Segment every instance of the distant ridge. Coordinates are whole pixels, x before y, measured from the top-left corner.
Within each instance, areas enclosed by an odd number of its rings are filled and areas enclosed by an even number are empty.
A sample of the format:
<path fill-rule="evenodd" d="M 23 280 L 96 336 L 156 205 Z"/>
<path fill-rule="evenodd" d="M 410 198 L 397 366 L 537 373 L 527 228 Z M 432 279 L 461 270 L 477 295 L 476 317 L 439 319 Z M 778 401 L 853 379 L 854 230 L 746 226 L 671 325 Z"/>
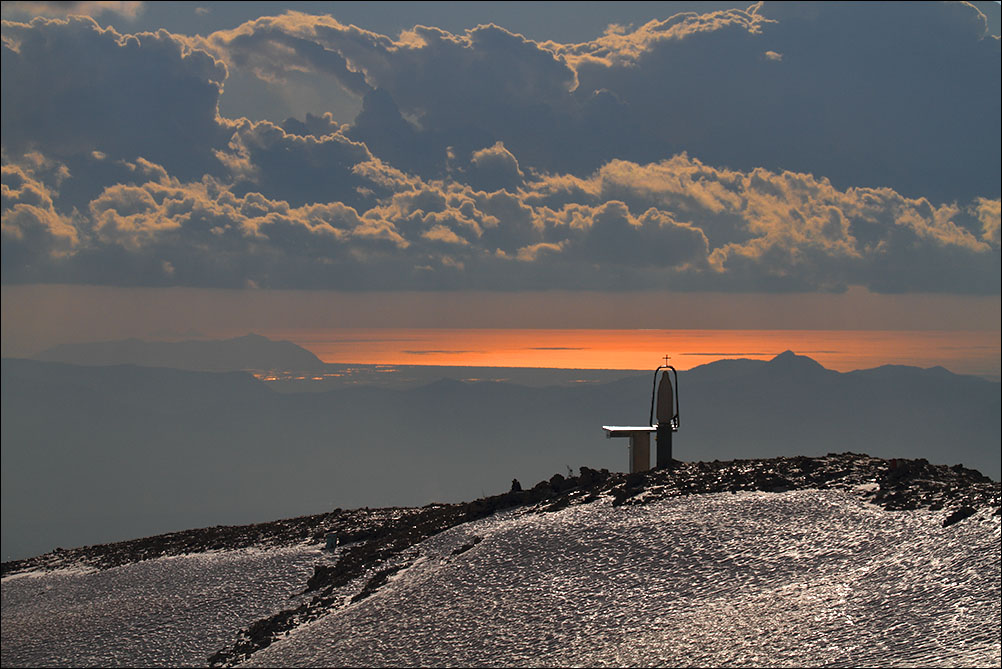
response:
<path fill-rule="evenodd" d="M 34 360 L 92 366 L 104 366 L 128 364 L 150 367 L 164 367 L 194 371 L 278 370 L 291 371 L 318 371 L 324 369 L 324 363 L 311 352 L 289 341 L 275 341 L 255 333 L 222 340 L 191 340 L 176 342 L 150 342 L 137 339 L 59 345 L 32 356 Z"/>
<path fill-rule="evenodd" d="M 887 364 L 876 367 L 842 372 L 827 368 L 811 357 L 787 350 L 768 360 L 762 360 L 746 358 L 727 358 L 695 366 L 683 373 L 690 374 L 697 372 L 702 376 L 713 378 L 733 377 L 749 374 L 764 374 L 802 381 L 849 376 L 872 378 L 899 378 L 911 376 L 945 379 L 968 378 L 997 383 L 977 375 L 955 373 L 939 365 L 928 368 L 896 364 Z"/>

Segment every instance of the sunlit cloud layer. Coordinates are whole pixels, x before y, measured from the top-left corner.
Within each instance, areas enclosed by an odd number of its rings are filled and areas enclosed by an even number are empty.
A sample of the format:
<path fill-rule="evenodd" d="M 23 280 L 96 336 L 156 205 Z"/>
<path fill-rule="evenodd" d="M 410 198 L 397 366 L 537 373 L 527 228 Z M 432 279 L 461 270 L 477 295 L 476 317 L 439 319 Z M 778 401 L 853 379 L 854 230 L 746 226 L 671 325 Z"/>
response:
<path fill-rule="evenodd" d="M 984 17 L 970 5 L 770 5 L 704 15 L 684 14 L 632 28 L 612 26 L 600 37 L 582 44 L 539 43 L 490 24 L 458 35 L 421 25 L 392 38 L 323 17 L 295 13 L 266 17 L 203 38 L 160 32 L 123 35 L 86 17 L 3 23 L 2 282 L 284 288 L 391 289 L 526 289 L 780 291 L 840 291 L 855 285 L 881 292 L 938 291 L 977 294 L 1000 293 L 1000 51 L 998 38 L 986 35 Z M 364 102 L 357 119 L 338 119 L 324 110 L 280 123 L 219 116 L 228 77 L 239 70 L 281 86 L 290 73 L 315 75 L 318 86 L 340 86 Z"/>

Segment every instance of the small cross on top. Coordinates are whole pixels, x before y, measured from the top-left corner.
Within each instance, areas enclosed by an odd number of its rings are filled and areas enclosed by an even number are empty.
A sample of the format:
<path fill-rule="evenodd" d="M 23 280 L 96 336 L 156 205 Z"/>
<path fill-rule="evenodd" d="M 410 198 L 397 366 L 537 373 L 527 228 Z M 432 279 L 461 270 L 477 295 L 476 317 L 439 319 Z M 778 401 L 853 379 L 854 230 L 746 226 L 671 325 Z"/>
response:
<path fill-rule="evenodd" d="M 665 366 L 668 366 L 670 360 L 670 356 L 669 355 L 665 355 L 664 358 L 665 362 Z"/>

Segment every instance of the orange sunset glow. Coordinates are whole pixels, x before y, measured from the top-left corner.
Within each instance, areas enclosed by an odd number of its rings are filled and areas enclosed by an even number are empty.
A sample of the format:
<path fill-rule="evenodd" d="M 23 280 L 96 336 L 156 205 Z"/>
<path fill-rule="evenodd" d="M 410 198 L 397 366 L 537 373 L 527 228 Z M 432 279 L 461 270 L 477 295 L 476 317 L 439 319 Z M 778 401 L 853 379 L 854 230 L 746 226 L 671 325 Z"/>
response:
<path fill-rule="evenodd" d="M 943 366 L 953 371 L 998 378 L 1000 332 L 946 331 L 704 330 L 520 329 L 337 329 L 318 331 L 269 331 L 269 336 L 288 339 L 312 351 L 324 361 L 333 363 L 587 369 L 646 369 L 654 367 L 668 354 L 674 367 L 685 369 L 726 358 L 746 358 L 767 360 L 788 349 L 813 358 L 827 368 L 844 371 L 888 364 L 908 364 L 922 367 Z"/>

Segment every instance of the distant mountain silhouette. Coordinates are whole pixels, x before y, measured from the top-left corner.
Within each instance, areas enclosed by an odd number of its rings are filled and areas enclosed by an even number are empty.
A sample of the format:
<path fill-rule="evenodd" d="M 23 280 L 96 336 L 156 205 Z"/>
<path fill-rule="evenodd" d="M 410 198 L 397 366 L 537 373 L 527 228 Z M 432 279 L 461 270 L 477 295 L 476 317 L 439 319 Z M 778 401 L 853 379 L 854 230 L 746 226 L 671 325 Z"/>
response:
<path fill-rule="evenodd" d="M 201 371 L 269 370 L 302 371 L 318 371 L 324 369 L 324 363 L 311 352 L 291 342 L 285 341 L 274 341 L 256 334 L 222 340 L 193 340 L 177 342 L 150 342 L 134 339 L 116 341 L 59 345 L 32 356 L 35 360 L 97 366 L 127 364 Z"/>
<path fill-rule="evenodd" d="M 2 360 L 2 522 L 4 559 L 75 545 L 108 541 L 197 526 L 253 522 L 265 518 L 319 512 L 333 507 L 404 506 L 476 498 L 486 492 L 507 489 L 513 477 L 530 482 L 579 465 L 622 471 L 627 465 L 625 440 L 605 440 L 601 424 L 645 424 L 650 408 L 651 374 L 643 374 L 608 383 L 530 388 L 507 383 L 443 381 L 407 390 L 357 386 L 323 393 L 278 394 L 246 373 L 209 373 L 135 367 L 87 367 L 22 360 Z M 675 457 L 685 461 L 862 452 L 885 458 L 925 458 L 935 464 L 963 464 L 1000 479 L 1000 384 L 943 370 L 893 366 L 847 373 L 826 370 L 811 359 L 786 352 L 770 361 L 724 360 L 679 373 L 681 427 L 674 444 Z"/>
<path fill-rule="evenodd" d="M 997 445 L 1000 433 L 1000 384 L 976 377 L 953 374 L 940 367 L 927 369 L 894 365 L 845 373 L 828 371 L 809 358 L 787 352 L 767 362 L 749 361 L 731 374 L 715 374 L 717 362 L 684 373 L 680 381 L 683 405 L 682 418 L 686 433 L 679 433 L 678 442 L 713 451 L 718 458 L 741 457 L 748 451 L 776 455 L 813 454 L 869 449 L 886 457 L 923 457 L 942 464 L 966 463 L 998 481 L 1001 468 Z"/>

